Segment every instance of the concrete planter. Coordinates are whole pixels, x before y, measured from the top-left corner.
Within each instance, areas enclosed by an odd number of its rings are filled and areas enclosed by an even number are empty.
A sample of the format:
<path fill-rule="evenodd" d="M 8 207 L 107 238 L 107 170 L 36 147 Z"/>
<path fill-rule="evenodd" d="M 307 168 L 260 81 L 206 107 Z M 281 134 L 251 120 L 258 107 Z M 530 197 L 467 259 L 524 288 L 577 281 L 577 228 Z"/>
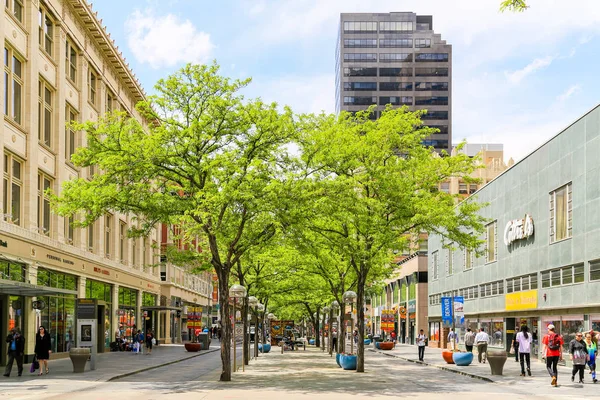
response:
<path fill-rule="evenodd" d="M 71 359 L 73 366 L 73 373 L 82 373 L 85 371 L 85 367 L 86 363 L 90 356 L 90 348 L 71 348 L 69 352 L 69 358 Z"/>
<path fill-rule="evenodd" d="M 337 365 L 341 368 L 342 367 L 340 362 L 340 358 L 342 354 L 340 353 L 336 353 L 336 361 Z"/>
<path fill-rule="evenodd" d="M 200 343 L 185 343 L 184 346 L 187 352 L 197 352 L 201 350 L 202 348 L 202 344 Z"/>
<path fill-rule="evenodd" d="M 506 351 L 499 350 L 501 351 L 495 350 L 497 351 L 487 351 L 487 360 L 490 366 L 492 375 L 503 375 L 503 367 L 507 359 L 507 355 Z"/>
<path fill-rule="evenodd" d="M 467 366 L 471 364 L 473 360 L 473 353 L 469 352 L 454 352 L 452 356 L 453 358 L 454 363 L 458 366 Z"/>
<path fill-rule="evenodd" d="M 379 349 L 384 350 L 392 350 L 394 347 L 394 343 L 392 342 L 383 342 L 379 343 Z"/>
<path fill-rule="evenodd" d="M 357 356 L 355 355 L 346 355 L 342 354 L 340 357 L 340 361 L 341 367 L 345 370 L 356 370 L 357 366 Z"/>
<path fill-rule="evenodd" d="M 442 353 L 442 356 L 444 360 L 445 360 L 447 364 L 454 364 L 453 356 L 454 352 L 446 350 L 445 349 Z"/>
<path fill-rule="evenodd" d="M 269 353 L 271 349 L 271 345 L 269 344 L 259 344 L 258 347 L 259 352 L 264 353 Z"/>
<path fill-rule="evenodd" d="M 371 340 L 369 339 L 365 339 L 364 341 L 364 345 L 369 345 L 371 344 Z"/>

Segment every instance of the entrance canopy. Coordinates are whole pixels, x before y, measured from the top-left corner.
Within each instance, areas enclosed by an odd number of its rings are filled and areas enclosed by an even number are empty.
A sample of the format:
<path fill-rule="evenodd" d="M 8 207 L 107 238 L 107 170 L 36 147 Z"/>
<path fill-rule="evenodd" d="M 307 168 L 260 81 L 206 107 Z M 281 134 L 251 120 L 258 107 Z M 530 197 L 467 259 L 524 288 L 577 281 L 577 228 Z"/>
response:
<path fill-rule="evenodd" d="M 77 291 L 73 290 L 55 288 L 14 281 L 2 279 L 0 279 L 0 293 L 5 294 L 30 297 L 50 295 L 63 294 L 77 295 Z"/>

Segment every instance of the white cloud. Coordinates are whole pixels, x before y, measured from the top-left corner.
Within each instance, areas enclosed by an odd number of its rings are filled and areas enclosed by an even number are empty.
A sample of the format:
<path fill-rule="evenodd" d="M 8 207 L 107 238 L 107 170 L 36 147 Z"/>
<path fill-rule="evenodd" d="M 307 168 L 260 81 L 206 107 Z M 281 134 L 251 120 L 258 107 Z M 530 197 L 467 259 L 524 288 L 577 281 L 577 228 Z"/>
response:
<path fill-rule="evenodd" d="M 581 85 L 579 84 L 574 84 L 576 85 L 571 85 L 567 90 L 558 96 L 557 97 L 557 101 L 561 103 L 565 102 L 567 100 L 572 96 L 577 93 L 581 91 Z"/>
<path fill-rule="evenodd" d="M 505 74 L 507 78 L 510 83 L 515 84 L 520 83 L 524 78 L 538 70 L 546 67 L 551 64 L 555 57 L 551 56 L 547 56 L 543 58 L 538 58 L 534 60 L 529 64 L 522 69 Z"/>
<path fill-rule="evenodd" d="M 141 63 L 147 63 L 153 68 L 170 67 L 186 62 L 202 63 L 209 58 L 214 47 L 209 34 L 198 30 L 196 26 L 189 20 L 183 20 L 172 14 L 157 16 L 150 10 L 143 13 L 137 10 L 131 14 L 126 23 L 126 31 L 128 44 L 136 59 Z"/>

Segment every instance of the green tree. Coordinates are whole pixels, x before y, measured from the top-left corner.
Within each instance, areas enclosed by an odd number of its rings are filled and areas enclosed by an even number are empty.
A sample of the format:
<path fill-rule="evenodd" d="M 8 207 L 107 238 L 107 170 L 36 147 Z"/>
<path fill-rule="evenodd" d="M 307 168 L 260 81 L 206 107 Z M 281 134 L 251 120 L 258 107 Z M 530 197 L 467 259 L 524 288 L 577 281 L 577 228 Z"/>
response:
<path fill-rule="evenodd" d="M 453 176 L 468 177 L 476 168 L 473 161 L 464 154 L 439 156 L 429 148 L 422 146 L 422 141 L 437 130 L 423 127 L 419 117 L 424 111 L 410 112 L 405 108 L 386 110 L 378 120 L 369 120 L 367 111 L 355 114 L 304 116 L 300 145 L 304 169 L 303 173 L 305 189 L 302 200 L 312 204 L 304 210 L 307 229 L 316 233 L 326 243 L 345 255 L 355 272 L 357 280 L 357 306 L 359 335 L 357 372 L 364 372 L 364 309 L 365 289 L 371 284 L 379 281 L 393 271 L 393 251 L 407 248 L 410 237 L 423 232 L 436 232 L 456 243 L 469 248 L 476 248 L 480 242 L 476 235 L 468 234 L 468 230 L 482 232 L 484 220 L 476 213 L 482 207 L 473 201 L 456 204 L 456 198 L 439 190 L 439 184 Z"/>
<path fill-rule="evenodd" d="M 509 10 L 509 11 L 522 12 L 529 8 L 525 0 L 505 0 L 501 2 L 500 9 L 503 12 Z"/>
<path fill-rule="evenodd" d="M 270 240 L 278 228 L 273 210 L 280 196 L 281 165 L 285 164 L 285 146 L 295 134 L 292 112 L 287 108 L 280 112 L 276 104 L 265 104 L 258 100 L 244 100 L 239 93 L 250 81 L 230 80 L 219 75 L 217 65 L 189 65 L 156 84 L 156 95 L 138 104 L 137 109 L 148 123 L 143 126 L 135 120 L 121 115 L 110 115 L 96 122 L 89 122 L 78 127 L 86 132 L 89 144 L 74 155 L 73 160 L 77 166 L 97 165 L 102 172 L 91 179 L 79 179 L 66 182 L 55 204 L 61 215 L 85 215 L 80 224 L 88 224 L 110 210 L 135 214 L 144 220 L 147 229 L 158 223 L 178 224 L 190 236 L 200 236 L 207 242 L 206 267 L 213 267 L 219 279 L 220 315 L 223 331 L 221 346 L 222 371 L 220 380 L 231 381 L 230 352 L 231 332 L 228 288 L 231 271 L 247 251 Z"/>

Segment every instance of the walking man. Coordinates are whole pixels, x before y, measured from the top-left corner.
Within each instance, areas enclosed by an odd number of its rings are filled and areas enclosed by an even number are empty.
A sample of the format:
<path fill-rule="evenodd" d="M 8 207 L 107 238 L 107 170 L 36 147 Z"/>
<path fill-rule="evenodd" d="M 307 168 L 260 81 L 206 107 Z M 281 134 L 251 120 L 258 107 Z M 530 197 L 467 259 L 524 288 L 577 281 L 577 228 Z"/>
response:
<path fill-rule="evenodd" d="M 335 329 L 333 329 L 332 334 L 332 347 L 333 351 L 337 353 L 338 352 L 337 349 L 337 330 Z"/>
<path fill-rule="evenodd" d="M 549 333 L 543 337 L 542 342 L 543 346 L 542 353 L 546 358 L 546 363 L 547 369 L 552 379 L 551 384 L 553 386 L 557 386 L 557 365 L 560 359 L 562 361 L 562 348 L 564 341 L 562 337 L 555 332 L 555 327 L 553 324 L 549 324 L 547 328 Z"/>
<path fill-rule="evenodd" d="M 448 336 L 448 341 L 451 345 L 451 350 L 453 351 L 457 350 L 458 340 L 458 335 L 455 333 L 454 328 L 451 328 L 449 333 Z"/>
<path fill-rule="evenodd" d="M 487 347 L 490 339 L 488 334 L 485 332 L 484 328 L 480 328 L 480 332 L 478 332 L 475 338 L 475 342 L 477 345 L 478 355 L 478 359 L 479 363 L 485 363 L 487 356 Z"/>
<path fill-rule="evenodd" d="M 25 341 L 18 328 L 13 328 L 8 336 L 7 335 L 6 341 L 8 344 L 8 360 L 5 369 L 4 377 L 9 377 L 12 369 L 13 362 L 16 360 L 17 365 L 18 369 L 18 376 L 21 376 L 23 371 L 23 357 L 24 351 Z"/>
<path fill-rule="evenodd" d="M 426 343 L 426 337 L 424 333 L 423 329 L 421 329 L 417 338 L 418 353 L 419 361 L 424 361 L 424 355 Z"/>
<path fill-rule="evenodd" d="M 470 328 L 467 328 L 467 331 L 465 335 L 465 343 L 466 351 L 472 353 L 473 349 L 473 346 L 475 342 L 475 335 Z"/>

